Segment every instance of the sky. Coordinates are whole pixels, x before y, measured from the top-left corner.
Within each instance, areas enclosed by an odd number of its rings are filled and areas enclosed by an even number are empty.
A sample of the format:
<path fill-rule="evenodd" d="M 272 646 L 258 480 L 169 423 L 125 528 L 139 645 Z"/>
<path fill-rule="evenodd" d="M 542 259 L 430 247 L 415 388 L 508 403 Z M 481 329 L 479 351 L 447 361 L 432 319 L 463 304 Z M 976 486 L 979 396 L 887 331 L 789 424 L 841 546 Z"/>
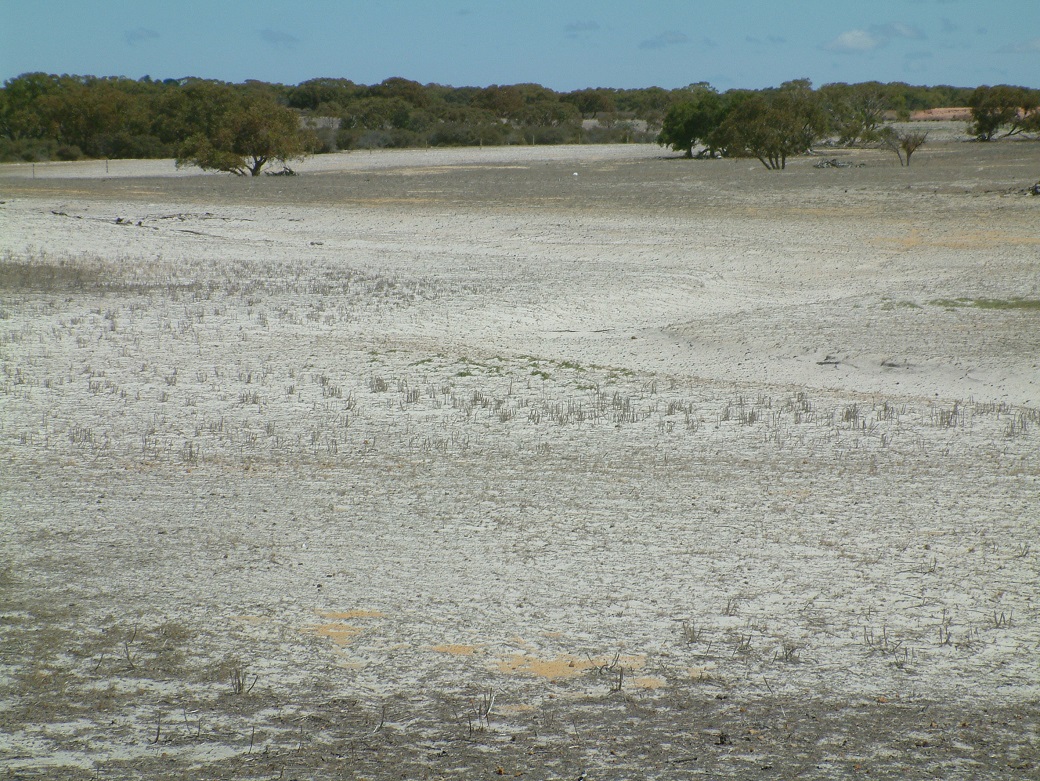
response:
<path fill-rule="evenodd" d="M 814 84 L 871 81 L 970 87 L 1004 83 L 1040 88 L 1040 0 L 684 0 L 207 0 L 0 0 L 0 82 L 28 72 L 163 79 L 190 76 L 236 82 L 252 79 L 293 85 L 317 77 L 346 78 L 360 84 L 374 84 L 392 76 L 452 86 L 538 83 L 558 91 L 595 87 L 635 88 L 657 86 L 671 89 L 706 80 L 718 89 L 772 87 L 790 79 L 809 78 Z"/>

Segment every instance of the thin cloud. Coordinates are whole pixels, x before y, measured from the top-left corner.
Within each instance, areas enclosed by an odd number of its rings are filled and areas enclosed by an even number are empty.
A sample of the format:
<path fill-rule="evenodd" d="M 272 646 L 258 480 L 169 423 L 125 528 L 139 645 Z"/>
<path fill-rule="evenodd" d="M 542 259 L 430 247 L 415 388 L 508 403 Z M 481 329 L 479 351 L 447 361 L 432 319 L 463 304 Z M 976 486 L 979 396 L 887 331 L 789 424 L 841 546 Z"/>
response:
<path fill-rule="evenodd" d="M 124 39 L 128 45 L 132 46 L 136 44 L 160 38 L 159 32 L 148 28 L 139 27 L 134 29 L 125 31 L 123 35 Z"/>
<path fill-rule="evenodd" d="M 1040 53 L 1040 37 L 1029 40 L 1006 45 L 999 50 L 1003 53 Z"/>
<path fill-rule="evenodd" d="M 943 33 L 953 33 L 959 31 L 959 26 L 951 21 L 949 18 L 943 17 L 941 20 L 941 29 Z"/>
<path fill-rule="evenodd" d="M 872 51 L 883 45 L 886 41 L 866 30 L 855 29 L 842 33 L 824 45 L 824 49 L 838 53 L 862 53 Z"/>
<path fill-rule="evenodd" d="M 885 45 L 893 39 L 922 40 L 926 37 L 921 29 L 916 26 L 896 22 L 872 25 L 867 29 L 854 29 L 842 33 L 822 46 L 826 50 L 839 53 L 866 53 L 877 49 Z"/>
<path fill-rule="evenodd" d="M 675 45 L 680 45 L 688 43 L 688 37 L 683 33 L 672 31 L 668 31 L 639 43 L 639 48 L 646 50 L 659 49 Z"/>
<path fill-rule="evenodd" d="M 267 28 L 260 31 L 260 36 L 264 41 L 273 46 L 290 48 L 301 42 L 296 37 L 283 31 Z"/>
<path fill-rule="evenodd" d="M 881 39 L 901 38 L 916 40 L 920 40 L 925 38 L 924 33 L 917 27 L 897 22 L 871 26 L 870 32 Z"/>
<path fill-rule="evenodd" d="M 593 19 L 588 21 L 578 21 L 567 24 L 564 29 L 567 34 L 572 35 L 595 32 L 601 29 L 600 24 Z"/>

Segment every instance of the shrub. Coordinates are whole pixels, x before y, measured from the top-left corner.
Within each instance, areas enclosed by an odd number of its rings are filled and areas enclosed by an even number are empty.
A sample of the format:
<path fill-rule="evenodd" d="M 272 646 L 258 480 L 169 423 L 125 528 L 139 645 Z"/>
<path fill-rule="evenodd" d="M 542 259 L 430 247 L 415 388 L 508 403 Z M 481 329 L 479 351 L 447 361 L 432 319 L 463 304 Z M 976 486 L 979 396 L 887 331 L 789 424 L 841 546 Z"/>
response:
<path fill-rule="evenodd" d="M 83 156 L 82 152 L 77 145 L 60 145 L 55 151 L 54 155 L 58 160 L 65 161 L 73 161 L 81 159 Z"/>

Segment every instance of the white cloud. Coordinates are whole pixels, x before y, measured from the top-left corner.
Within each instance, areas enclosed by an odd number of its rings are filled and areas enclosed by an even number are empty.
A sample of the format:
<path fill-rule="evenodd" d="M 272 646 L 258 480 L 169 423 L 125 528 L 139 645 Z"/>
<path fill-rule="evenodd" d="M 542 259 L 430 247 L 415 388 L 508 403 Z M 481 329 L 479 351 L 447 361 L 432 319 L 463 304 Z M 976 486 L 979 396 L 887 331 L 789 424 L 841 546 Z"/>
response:
<path fill-rule="evenodd" d="M 863 53 L 872 51 L 885 45 L 894 39 L 921 40 L 926 37 L 922 30 L 915 26 L 897 22 L 871 25 L 868 29 L 854 29 L 843 33 L 824 45 L 824 49 L 840 53 Z"/>
<path fill-rule="evenodd" d="M 840 34 L 836 38 L 824 45 L 825 49 L 840 53 L 859 53 L 872 51 L 882 45 L 886 40 L 865 30 L 855 29 Z"/>

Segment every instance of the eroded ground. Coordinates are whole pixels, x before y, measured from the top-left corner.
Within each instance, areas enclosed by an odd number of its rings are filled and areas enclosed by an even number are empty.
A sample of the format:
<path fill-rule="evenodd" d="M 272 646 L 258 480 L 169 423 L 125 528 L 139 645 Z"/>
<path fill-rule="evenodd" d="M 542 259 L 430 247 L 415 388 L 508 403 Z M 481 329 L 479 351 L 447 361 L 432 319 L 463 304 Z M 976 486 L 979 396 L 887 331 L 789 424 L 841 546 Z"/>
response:
<path fill-rule="evenodd" d="M 0 178 L 2 568 L 0 767 L 8 778 L 481 778 L 873 777 L 1034 778 L 1040 761 L 1040 368 L 1040 200 L 1020 193 L 1035 180 L 1040 145 L 943 143 L 924 147 L 908 170 L 876 151 L 845 153 L 854 168 L 816 169 L 805 159 L 778 175 L 746 161 L 671 161 L 654 149 L 500 150 L 341 157 L 295 177 L 246 181 L 214 176 L 135 176 Z"/>

